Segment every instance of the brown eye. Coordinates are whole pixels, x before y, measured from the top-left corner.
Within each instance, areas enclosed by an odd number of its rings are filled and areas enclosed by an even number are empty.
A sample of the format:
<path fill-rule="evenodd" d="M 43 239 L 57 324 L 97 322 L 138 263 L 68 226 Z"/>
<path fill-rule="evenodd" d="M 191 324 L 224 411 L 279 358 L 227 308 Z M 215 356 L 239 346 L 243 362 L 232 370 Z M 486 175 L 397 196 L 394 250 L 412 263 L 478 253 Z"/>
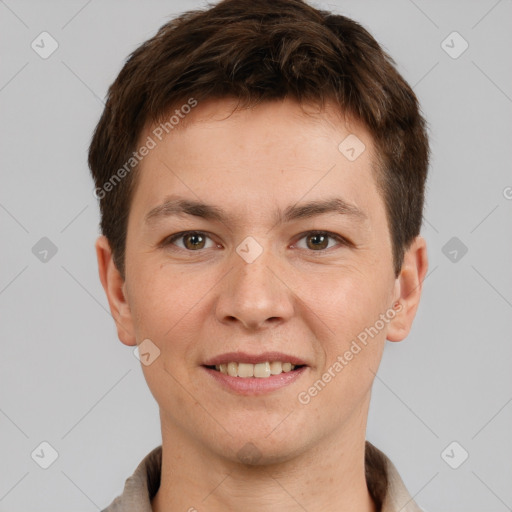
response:
<path fill-rule="evenodd" d="M 324 231 L 313 231 L 307 233 L 300 238 L 300 240 L 306 239 L 306 249 L 316 252 L 322 252 L 336 244 L 329 245 L 329 240 L 333 240 L 337 241 L 339 245 L 349 245 L 347 241 L 342 237 L 333 233 L 328 232 Z"/>
<path fill-rule="evenodd" d="M 314 234 L 306 237 L 307 241 L 308 240 L 307 244 L 309 249 L 325 249 L 328 245 L 328 239 L 331 237 L 321 234 Z"/>
<path fill-rule="evenodd" d="M 174 235 L 168 238 L 163 242 L 163 246 L 171 245 L 175 245 L 180 248 L 190 251 L 197 251 L 202 249 L 207 248 L 205 244 L 210 237 L 201 232 L 183 232 Z M 182 245 L 174 243 L 179 240 L 183 240 Z"/>
<path fill-rule="evenodd" d="M 205 238 L 200 234 L 192 233 L 193 234 L 188 234 L 183 237 L 183 238 L 185 242 L 184 244 L 187 249 L 200 249 L 204 247 Z"/>

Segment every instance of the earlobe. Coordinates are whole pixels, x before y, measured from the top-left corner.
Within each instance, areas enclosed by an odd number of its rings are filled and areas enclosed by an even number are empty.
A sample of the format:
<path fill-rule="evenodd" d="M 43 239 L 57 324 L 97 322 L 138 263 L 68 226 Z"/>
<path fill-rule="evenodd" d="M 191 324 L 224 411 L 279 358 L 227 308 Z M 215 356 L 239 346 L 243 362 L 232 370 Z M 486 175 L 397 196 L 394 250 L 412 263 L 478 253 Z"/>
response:
<path fill-rule="evenodd" d="M 119 339 L 123 343 L 130 346 L 136 346 L 136 338 L 134 332 L 132 317 L 125 291 L 125 283 L 113 260 L 111 248 L 107 238 L 102 235 L 96 241 L 95 245 L 98 264 L 99 277 L 108 300 L 111 314 L 116 324 Z"/>
<path fill-rule="evenodd" d="M 426 243 L 425 239 L 421 236 L 417 236 L 405 254 L 401 271 L 395 283 L 395 289 L 394 304 L 398 302 L 400 307 L 394 307 L 395 315 L 389 324 L 387 334 L 388 341 L 401 341 L 406 338 L 410 331 L 421 297 L 422 287 L 428 268 L 428 261 Z"/>

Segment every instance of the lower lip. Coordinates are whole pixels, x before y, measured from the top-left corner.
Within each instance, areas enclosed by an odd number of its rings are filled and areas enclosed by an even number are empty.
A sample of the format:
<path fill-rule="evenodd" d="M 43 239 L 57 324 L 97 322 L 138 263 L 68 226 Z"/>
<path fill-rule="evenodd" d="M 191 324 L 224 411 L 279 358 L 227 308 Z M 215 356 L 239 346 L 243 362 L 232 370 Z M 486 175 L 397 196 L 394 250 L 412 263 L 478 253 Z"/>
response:
<path fill-rule="evenodd" d="M 230 376 L 203 366 L 202 368 L 216 381 L 227 389 L 241 395 L 256 395 L 268 393 L 280 389 L 293 383 L 302 376 L 308 367 L 304 366 L 298 369 L 265 378 L 248 377 L 248 378 Z"/>

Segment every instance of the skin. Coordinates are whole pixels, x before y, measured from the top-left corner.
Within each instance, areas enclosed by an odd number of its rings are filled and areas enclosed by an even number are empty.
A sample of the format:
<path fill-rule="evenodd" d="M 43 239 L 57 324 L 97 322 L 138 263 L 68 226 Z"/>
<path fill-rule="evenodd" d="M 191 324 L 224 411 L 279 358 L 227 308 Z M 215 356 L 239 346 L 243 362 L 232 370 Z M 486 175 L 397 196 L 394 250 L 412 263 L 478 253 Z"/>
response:
<path fill-rule="evenodd" d="M 428 265 L 425 239 L 417 237 L 406 253 L 400 276 L 394 279 L 390 233 L 383 201 L 373 177 L 374 144 L 367 130 L 357 122 L 336 114 L 330 105 L 321 112 L 310 106 L 307 115 L 293 100 L 265 103 L 233 113 L 233 100 L 202 101 L 187 117 L 183 125 L 166 136 L 140 163 L 140 177 L 129 215 L 126 251 L 126 281 L 122 279 L 113 262 L 107 238 L 100 236 L 96 243 L 99 271 L 121 342 L 132 347 L 149 338 L 162 352 L 149 366 L 141 365 L 146 381 L 160 408 L 163 452 L 161 487 L 152 502 L 154 512 L 206 510 L 368 512 L 377 510 L 367 490 L 364 474 L 364 444 L 371 389 L 386 340 L 401 341 L 408 335 L 417 309 Z M 260 352 L 277 351 L 301 357 L 309 366 L 294 383 L 265 395 L 241 396 L 217 385 L 202 366 L 206 359 L 230 351 Z M 143 217 L 170 194 L 214 204 L 233 216 L 233 222 L 224 223 L 193 216 L 169 217 L 147 226 Z M 375 323 L 398 300 L 402 309 L 307 405 L 296 398 L 314 384 L 346 352 L 357 335 Z M 330 213 L 276 225 L 273 210 L 312 200 L 322 200 L 335 195 L 362 210 L 367 218 L 359 221 L 347 215 Z M 337 148 L 348 134 L 355 134 L 367 149 L 352 163 Z M 247 263 L 235 250 L 248 235 L 254 238 L 264 251 L 253 263 Z M 165 246 L 159 244 L 169 236 L 187 230 L 201 231 L 208 237 L 195 250 L 193 237 L 180 238 Z M 343 245 L 332 237 L 322 245 L 308 230 L 326 230 L 348 239 L 352 245 Z M 236 454 L 249 442 L 256 446 L 257 457 L 245 465 Z M 151 131 L 149 125 L 139 139 L 143 142 Z"/>

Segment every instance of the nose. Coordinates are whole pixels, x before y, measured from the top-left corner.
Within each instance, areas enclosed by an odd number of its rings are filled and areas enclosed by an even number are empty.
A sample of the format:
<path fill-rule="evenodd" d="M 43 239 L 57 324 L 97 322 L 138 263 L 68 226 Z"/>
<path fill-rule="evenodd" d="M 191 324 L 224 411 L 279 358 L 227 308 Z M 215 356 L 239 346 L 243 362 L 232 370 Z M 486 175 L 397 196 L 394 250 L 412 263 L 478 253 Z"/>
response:
<path fill-rule="evenodd" d="M 286 272 L 283 265 L 279 265 L 276 256 L 271 254 L 270 249 L 265 249 L 252 263 L 246 262 L 235 250 L 229 263 L 232 269 L 220 283 L 220 290 L 216 306 L 216 315 L 219 322 L 226 324 L 232 324 L 237 323 L 246 330 L 254 330 L 263 329 L 283 323 L 292 317 L 294 311 L 293 304 L 293 293 L 286 277 Z"/>

